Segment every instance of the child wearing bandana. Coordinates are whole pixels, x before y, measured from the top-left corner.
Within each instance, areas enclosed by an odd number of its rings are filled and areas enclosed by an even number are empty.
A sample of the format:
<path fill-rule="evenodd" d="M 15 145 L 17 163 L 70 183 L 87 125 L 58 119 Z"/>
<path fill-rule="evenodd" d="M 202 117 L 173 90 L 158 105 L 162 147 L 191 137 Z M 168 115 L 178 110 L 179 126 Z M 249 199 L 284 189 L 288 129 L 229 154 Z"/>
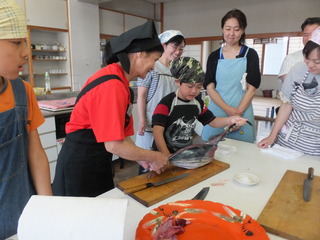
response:
<path fill-rule="evenodd" d="M 225 117 L 215 117 L 213 113 L 205 106 L 200 94 L 200 90 L 202 89 L 204 78 L 204 73 L 200 64 L 197 60 L 191 57 L 181 57 L 171 62 L 170 69 L 172 76 L 176 79 L 176 83 L 178 87 L 177 91 L 170 93 L 161 100 L 155 109 L 152 119 L 152 122 L 154 130 L 154 137 L 155 141 L 154 148 L 164 153 L 169 156 L 176 151 L 184 147 L 191 145 L 197 120 L 201 122 L 204 126 L 208 124 L 213 127 L 224 127 L 228 125 L 236 124 L 236 126 L 242 126 L 246 123 L 246 119 L 237 116 Z"/>

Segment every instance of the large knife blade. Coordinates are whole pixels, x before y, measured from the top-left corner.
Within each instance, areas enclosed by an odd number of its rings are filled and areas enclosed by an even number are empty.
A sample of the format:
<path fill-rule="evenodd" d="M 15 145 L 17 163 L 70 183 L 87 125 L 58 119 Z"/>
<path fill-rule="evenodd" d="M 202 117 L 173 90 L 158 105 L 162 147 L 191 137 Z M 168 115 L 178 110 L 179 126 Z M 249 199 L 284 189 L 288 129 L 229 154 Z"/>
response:
<path fill-rule="evenodd" d="M 208 193 L 209 189 L 209 187 L 205 187 L 196 195 L 194 195 L 196 196 L 191 199 L 193 200 L 204 200 Z"/>
<path fill-rule="evenodd" d="M 308 170 L 308 174 L 307 179 L 304 180 L 303 191 L 303 195 L 304 201 L 309 202 L 311 198 L 311 187 L 313 178 L 314 170 L 311 166 Z"/>
<path fill-rule="evenodd" d="M 190 173 L 185 173 L 180 175 L 172 177 L 156 182 L 150 182 L 142 184 L 137 185 L 126 189 L 124 191 L 125 194 L 133 193 L 139 191 L 152 187 L 155 187 L 172 182 L 183 178 L 188 176 L 189 174 Z"/>

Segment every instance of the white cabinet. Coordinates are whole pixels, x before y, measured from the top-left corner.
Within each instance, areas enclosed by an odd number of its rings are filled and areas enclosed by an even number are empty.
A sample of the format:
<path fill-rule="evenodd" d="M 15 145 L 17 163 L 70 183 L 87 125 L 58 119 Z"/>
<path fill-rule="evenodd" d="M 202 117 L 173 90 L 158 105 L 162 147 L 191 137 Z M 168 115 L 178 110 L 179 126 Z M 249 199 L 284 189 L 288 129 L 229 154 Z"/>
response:
<path fill-rule="evenodd" d="M 43 27 L 63 29 L 68 29 L 67 12 L 67 4 L 66 0 L 25 0 L 27 23 L 29 25 Z"/>
<path fill-rule="evenodd" d="M 268 98 L 264 97 L 254 96 L 252 103 L 255 117 L 256 116 L 265 117 L 269 117 L 270 119 L 271 111 L 272 107 L 276 108 L 280 106 L 282 102 L 281 100 L 273 98 Z M 273 116 L 276 117 L 276 115 Z"/>
<path fill-rule="evenodd" d="M 49 118 L 45 118 L 45 123 L 41 125 L 38 129 L 38 131 L 42 145 L 47 155 L 49 163 L 50 169 L 51 178 L 51 182 L 53 181 L 55 172 L 55 168 L 57 160 L 58 153 L 56 139 L 56 135 L 55 118 L 53 117 L 47 117 Z"/>

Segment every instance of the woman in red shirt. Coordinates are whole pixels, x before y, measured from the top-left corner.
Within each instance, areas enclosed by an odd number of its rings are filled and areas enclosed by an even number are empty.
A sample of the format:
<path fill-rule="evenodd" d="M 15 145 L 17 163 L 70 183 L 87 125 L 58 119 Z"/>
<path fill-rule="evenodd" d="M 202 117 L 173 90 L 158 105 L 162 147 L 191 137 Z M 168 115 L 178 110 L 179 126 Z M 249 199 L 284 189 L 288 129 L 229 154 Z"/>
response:
<path fill-rule="evenodd" d="M 66 126 L 66 139 L 58 158 L 55 178 L 53 184 L 54 195 L 79 196 L 96 196 L 114 188 L 112 165 L 112 153 L 128 160 L 139 161 L 145 167 L 160 173 L 167 163 L 169 159 L 160 152 L 147 150 L 137 147 L 129 136 L 134 135 L 133 126 L 133 120 L 131 115 L 133 94 L 129 87 L 129 82 L 137 77 L 145 78 L 148 72 L 153 69 L 155 63 L 161 56 L 163 48 L 157 36 L 156 30 L 153 22 L 149 21 L 144 24 L 128 31 L 117 37 L 110 40 L 106 47 L 106 60 L 107 66 L 99 70 L 88 79 L 80 93 L 70 119 Z"/>

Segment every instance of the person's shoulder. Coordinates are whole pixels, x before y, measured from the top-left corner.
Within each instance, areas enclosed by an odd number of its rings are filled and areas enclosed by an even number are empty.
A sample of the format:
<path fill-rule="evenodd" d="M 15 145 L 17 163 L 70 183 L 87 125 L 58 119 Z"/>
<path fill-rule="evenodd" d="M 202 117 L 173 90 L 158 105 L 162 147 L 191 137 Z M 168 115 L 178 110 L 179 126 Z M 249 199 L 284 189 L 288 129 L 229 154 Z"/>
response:
<path fill-rule="evenodd" d="M 173 100 L 176 96 L 175 92 L 172 92 L 163 97 L 161 101 L 163 100 L 164 101 L 168 102 L 172 102 Z"/>
<path fill-rule="evenodd" d="M 220 48 L 214 51 L 209 54 L 208 61 L 212 61 L 216 59 L 219 59 Z"/>
<path fill-rule="evenodd" d="M 294 58 L 298 57 L 302 57 L 303 59 L 303 54 L 302 50 L 300 50 L 295 52 L 294 52 L 287 55 L 289 57 L 294 57 Z"/>
<path fill-rule="evenodd" d="M 28 95 L 33 94 L 35 95 L 32 85 L 28 82 L 24 80 L 22 80 L 23 83 L 25 87 L 26 91 L 28 94 Z"/>
<path fill-rule="evenodd" d="M 305 72 L 309 69 L 308 68 L 307 64 L 303 61 L 301 62 L 299 62 L 294 65 L 293 66 L 291 70 L 293 72 Z"/>
<path fill-rule="evenodd" d="M 257 51 L 253 48 L 247 47 L 249 46 L 244 45 L 244 49 L 243 53 L 245 53 L 248 49 L 248 56 L 258 56 L 258 55 Z"/>

